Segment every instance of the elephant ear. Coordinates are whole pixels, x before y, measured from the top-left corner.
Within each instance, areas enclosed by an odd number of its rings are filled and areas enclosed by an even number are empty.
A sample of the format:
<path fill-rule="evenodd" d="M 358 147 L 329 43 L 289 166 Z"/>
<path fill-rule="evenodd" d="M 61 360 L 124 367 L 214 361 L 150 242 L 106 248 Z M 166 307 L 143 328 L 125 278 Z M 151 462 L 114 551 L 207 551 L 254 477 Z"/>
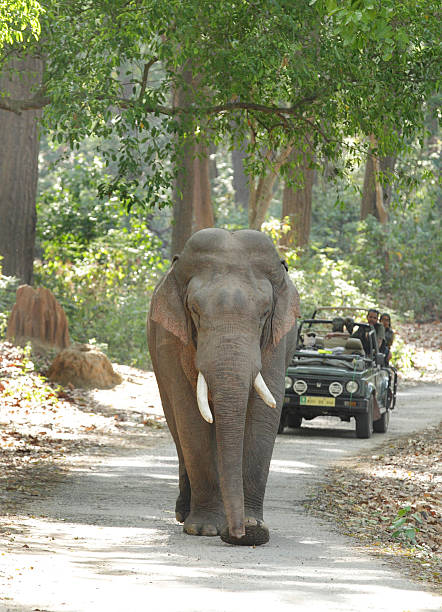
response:
<path fill-rule="evenodd" d="M 151 303 L 150 312 L 150 319 L 154 321 L 181 340 L 187 346 L 189 339 L 187 318 L 180 289 L 174 273 L 173 265 L 166 275 L 157 286 L 154 292 Z"/>
<path fill-rule="evenodd" d="M 277 287 L 274 287 L 274 292 L 275 302 L 272 320 L 272 332 L 273 344 L 276 346 L 281 340 L 293 327 L 296 323 L 296 319 L 300 314 L 300 301 L 298 292 L 284 269 L 282 278 Z"/>

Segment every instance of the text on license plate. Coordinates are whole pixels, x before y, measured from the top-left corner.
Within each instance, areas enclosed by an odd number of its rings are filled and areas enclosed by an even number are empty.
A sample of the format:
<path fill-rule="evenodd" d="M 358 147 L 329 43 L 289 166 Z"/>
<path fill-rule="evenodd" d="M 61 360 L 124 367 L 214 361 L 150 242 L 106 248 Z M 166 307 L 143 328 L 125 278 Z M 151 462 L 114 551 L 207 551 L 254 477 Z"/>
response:
<path fill-rule="evenodd" d="M 304 396 L 300 396 L 300 404 L 303 405 L 326 406 L 335 406 L 335 397 L 326 397 Z"/>

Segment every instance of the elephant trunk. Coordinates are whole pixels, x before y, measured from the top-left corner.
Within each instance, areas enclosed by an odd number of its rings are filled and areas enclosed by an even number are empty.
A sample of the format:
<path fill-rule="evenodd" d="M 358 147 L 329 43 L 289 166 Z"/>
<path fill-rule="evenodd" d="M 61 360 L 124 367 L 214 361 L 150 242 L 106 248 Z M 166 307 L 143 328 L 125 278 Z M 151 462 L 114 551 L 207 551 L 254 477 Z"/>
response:
<path fill-rule="evenodd" d="M 274 401 L 265 385 L 260 374 L 261 364 L 261 355 L 258 338 L 249 334 L 238 335 L 225 334 L 210 337 L 201 334 L 198 339 L 197 366 L 199 373 L 197 389 L 199 407 L 203 418 L 210 422 L 212 415 L 208 404 L 207 390 L 211 399 L 215 423 L 220 487 L 230 534 L 234 538 L 241 538 L 245 533 L 243 476 L 243 448 L 246 417 L 249 398 L 254 382 L 258 377 L 257 391 L 270 406 Z M 217 337 L 216 346 L 213 346 L 213 337 Z"/>
<path fill-rule="evenodd" d="M 233 365 L 231 371 L 227 373 L 218 371 L 218 383 L 209 386 L 212 395 L 215 418 L 216 435 L 218 452 L 218 467 L 221 491 L 230 534 L 233 538 L 241 538 L 245 533 L 244 506 L 243 477 L 243 447 L 245 424 L 248 400 L 251 386 L 251 376 L 249 376 L 247 385 L 234 376 Z"/>

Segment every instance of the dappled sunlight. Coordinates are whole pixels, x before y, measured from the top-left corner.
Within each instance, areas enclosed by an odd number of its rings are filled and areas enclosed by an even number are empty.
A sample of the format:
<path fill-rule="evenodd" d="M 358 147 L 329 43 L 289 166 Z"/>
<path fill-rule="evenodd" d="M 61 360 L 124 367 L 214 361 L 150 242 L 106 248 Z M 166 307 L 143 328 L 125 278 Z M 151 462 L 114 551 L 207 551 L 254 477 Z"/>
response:
<path fill-rule="evenodd" d="M 365 609 L 367 596 L 373 609 L 384 610 L 387 601 L 391 602 L 390 610 L 400 612 L 393 603 L 404 584 L 385 567 L 382 585 L 370 559 L 349 553 L 348 548 L 332 539 L 319 527 L 317 531 L 319 537 L 306 539 L 292 535 L 290 539 L 297 550 L 302 549 L 304 560 L 301 564 L 296 556 L 291 561 L 274 554 L 284 541 L 277 535 L 269 546 L 237 548 L 225 545 L 217 538 L 199 538 L 187 536 L 177 531 L 171 519 L 162 519 L 168 530 L 151 527 L 99 527 L 38 518 L 22 518 L 22 530 L 6 553 L 13 558 L 14 575 L 9 582 L 9 596 L 26 610 L 28 606 L 51 610 L 91 610 L 121 612 L 129 604 L 131 610 L 144 610 L 148 600 L 150 609 L 179 610 L 186 612 L 221 610 L 235 611 L 253 604 L 254 609 L 263 610 L 276 604 L 279 611 L 292 610 L 293 606 L 308 605 L 316 610 Z M 406 594 L 410 609 L 438 610 L 431 596 L 410 588 Z M 356 607 L 346 608 L 347 601 L 352 603 Z M 6 559 L 0 556 L 0 569 Z"/>
<path fill-rule="evenodd" d="M 329 437 L 320 437 L 320 433 L 319 431 L 313 436 L 300 437 L 302 436 L 291 437 L 285 433 L 277 437 L 275 448 L 277 451 L 282 445 L 285 449 L 287 447 L 301 448 L 307 452 L 311 446 L 314 439 L 316 442 L 316 436 L 321 440 L 321 451 L 333 453 L 333 452 L 342 453 L 342 439 L 334 435 Z M 351 440 L 346 440 L 347 445 Z M 325 430 L 321 430 L 321 432 Z"/>
<path fill-rule="evenodd" d="M 172 480 L 178 482 L 178 475 L 160 474 L 155 474 L 151 472 L 149 472 L 148 475 L 149 478 L 157 479 L 161 479 Z"/>
<path fill-rule="evenodd" d="M 178 459 L 176 455 L 174 456 L 156 456 L 155 459 L 158 462 L 168 462 L 178 464 Z"/>
<path fill-rule="evenodd" d="M 316 468 L 314 464 L 300 462 L 294 461 L 285 461 L 273 459 L 271 463 L 270 470 L 271 472 L 275 472 L 289 474 L 297 474 L 308 473 L 309 470 Z"/>
<path fill-rule="evenodd" d="M 395 480 L 410 481 L 425 483 L 433 483 L 435 486 L 442 482 L 442 476 L 437 476 L 432 472 L 417 473 L 415 470 L 404 469 L 397 466 L 388 466 L 381 468 L 377 468 L 371 471 L 367 470 L 365 473 L 377 478 L 383 478 Z M 364 470 L 360 471 L 364 473 Z"/>

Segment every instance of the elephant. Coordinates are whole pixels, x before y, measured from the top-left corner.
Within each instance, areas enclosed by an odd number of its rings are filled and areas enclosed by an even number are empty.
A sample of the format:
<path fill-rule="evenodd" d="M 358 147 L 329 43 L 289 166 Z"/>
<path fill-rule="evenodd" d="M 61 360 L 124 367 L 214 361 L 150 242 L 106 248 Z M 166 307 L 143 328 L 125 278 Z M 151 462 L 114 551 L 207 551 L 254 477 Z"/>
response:
<path fill-rule="evenodd" d="M 278 427 L 283 399 L 286 368 L 295 350 L 296 322 L 299 315 L 299 296 L 270 238 L 258 231 L 210 228 L 198 231 L 189 238 L 180 255 L 174 257 L 170 269 L 154 290 L 148 317 L 148 345 L 166 419 L 176 447 L 179 465 L 179 492 L 175 508 L 176 519 L 189 535 L 220 536 L 224 542 L 241 545 L 261 545 L 269 541 L 269 530 L 263 519 L 263 504 L 270 463 Z"/>

